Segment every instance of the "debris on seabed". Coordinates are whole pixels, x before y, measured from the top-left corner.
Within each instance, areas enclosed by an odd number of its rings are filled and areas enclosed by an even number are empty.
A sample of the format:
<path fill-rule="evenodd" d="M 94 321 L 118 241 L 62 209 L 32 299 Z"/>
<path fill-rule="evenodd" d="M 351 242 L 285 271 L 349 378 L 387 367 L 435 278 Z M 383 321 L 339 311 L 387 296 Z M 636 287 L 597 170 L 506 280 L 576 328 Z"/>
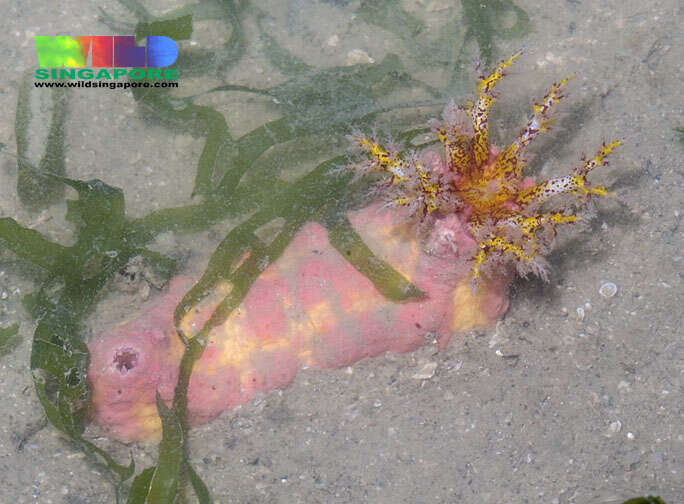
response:
<path fill-rule="evenodd" d="M 437 362 L 426 362 L 419 371 L 412 376 L 413 379 L 423 380 L 430 379 L 434 376 L 437 366 Z"/>
<path fill-rule="evenodd" d="M 604 435 L 607 437 L 611 437 L 620 432 L 622 428 L 622 424 L 620 420 L 615 420 L 610 423 L 608 427 L 608 432 Z"/>
<path fill-rule="evenodd" d="M 375 63 L 375 59 L 369 56 L 367 52 L 361 49 L 356 48 L 352 50 L 347 53 L 346 58 L 346 65 L 351 66 L 364 63 L 371 63 L 369 64 Z"/>

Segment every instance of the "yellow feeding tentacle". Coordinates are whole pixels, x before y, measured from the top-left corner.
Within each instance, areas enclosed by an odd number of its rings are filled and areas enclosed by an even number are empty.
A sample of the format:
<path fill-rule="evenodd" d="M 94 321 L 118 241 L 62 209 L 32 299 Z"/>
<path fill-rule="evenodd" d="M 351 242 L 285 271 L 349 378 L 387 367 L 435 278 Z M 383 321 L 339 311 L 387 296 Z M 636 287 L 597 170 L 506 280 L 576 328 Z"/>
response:
<path fill-rule="evenodd" d="M 541 103 L 534 106 L 534 116 L 545 116 L 553 105 L 559 102 L 563 97 L 560 91 L 568 82 L 574 78 L 574 74 L 573 74 L 559 82 L 551 85 L 547 93 Z"/>
<path fill-rule="evenodd" d="M 596 186 L 586 187 L 585 184 L 586 181 L 584 177 L 577 175 L 572 177 L 574 183 L 576 187 L 573 191 L 573 193 L 594 194 L 602 196 L 608 195 L 608 193 L 604 186 Z"/>
<path fill-rule="evenodd" d="M 526 126 L 521 132 L 516 142 L 519 146 L 519 150 L 529 145 L 540 133 L 544 133 L 552 122 L 549 118 L 549 114 L 553 105 L 559 102 L 563 97 L 561 90 L 568 82 L 574 78 L 574 74 L 552 85 L 544 97 L 541 103 L 534 105 L 533 114 Z"/>
<path fill-rule="evenodd" d="M 470 139 L 465 135 L 460 135 L 452 140 L 447 140 L 447 144 L 445 144 L 445 148 L 447 155 L 448 164 L 451 170 L 458 174 L 469 175 L 472 169 L 474 163 L 470 148 Z"/>
<path fill-rule="evenodd" d="M 387 152 L 376 142 L 372 142 L 364 137 L 355 137 L 362 149 L 363 149 L 375 160 L 378 162 L 381 167 L 386 168 L 390 165 L 393 161 Z"/>
<path fill-rule="evenodd" d="M 561 213 L 554 213 L 550 214 L 541 214 L 528 217 L 516 216 L 508 219 L 508 223 L 518 227 L 527 235 L 531 235 L 537 230 L 545 224 L 550 223 L 554 225 L 577 222 L 578 218 L 576 215 L 565 215 Z"/>
<path fill-rule="evenodd" d="M 534 255 L 527 255 L 521 247 L 512 243 L 502 236 L 492 235 L 492 237 L 478 244 L 480 250 L 475 258 L 475 263 L 473 266 L 473 277 L 478 278 L 480 274 L 480 267 L 490 253 L 494 250 L 500 250 L 501 252 L 513 254 L 519 259 L 529 261 L 534 260 Z"/>
<path fill-rule="evenodd" d="M 395 184 L 408 180 L 404 161 L 399 158 L 395 155 L 391 155 L 376 142 L 372 142 L 364 137 L 354 137 L 360 147 L 370 155 L 374 169 L 387 171 L 393 175 L 393 184 Z"/>
<path fill-rule="evenodd" d="M 472 119 L 474 134 L 471 145 L 475 162 L 478 167 L 482 165 L 487 159 L 489 155 L 488 119 L 489 111 L 495 99 L 492 93 L 493 86 L 503 78 L 504 70 L 512 65 L 513 61 L 519 57 L 522 52 L 518 52 L 506 60 L 502 61 L 489 76 L 480 80 L 477 87 L 478 98 L 476 103 L 469 107 L 469 112 Z"/>
<path fill-rule="evenodd" d="M 410 204 L 415 198 L 416 200 L 416 196 L 411 195 L 407 196 L 403 196 L 395 199 L 391 202 L 398 206 L 404 206 Z"/>
<path fill-rule="evenodd" d="M 553 179 L 536 185 L 530 188 L 520 192 L 516 198 L 516 203 L 528 204 L 533 202 L 537 203 L 541 203 L 558 194 L 570 193 L 577 194 L 581 193 L 586 194 L 596 194 L 605 197 L 608 193 L 604 186 L 594 186 L 586 187 L 586 180 L 584 176 L 578 175 L 572 175 Z"/>
<path fill-rule="evenodd" d="M 559 82 L 552 85 L 544 97 L 541 103 L 534 105 L 533 113 L 525 127 L 521 131 L 515 141 L 498 156 L 495 166 L 494 173 L 490 175 L 499 179 L 506 177 L 511 177 L 519 179 L 522 175 L 522 171 L 524 164 L 520 161 L 519 157 L 524 148 L 528 146 L 540 133 L 544 133 L 552 122 L 549 118 L 549 114 L 552 106 L 560 101 L 563 97 L 561 90 L 575 75 L 573 75 Z"/>
<path fill-rule="evenodd" d="M 488 119 L 489 110 L 494 100 L 493 96 L 482 94 L 479 98 L 471 113 L 473 128 L 475 132 L 471 142 L 474 159 L 477 166 L 481 166 L 487 159 L 489 154 Z"/>
<path fill-rule="evenodd" d="M 488 77 L 481 79 L 478 84 L 477 89 L 478 94 L 489 93 L 497 82 L 501 80 L 504 74 L 504 70 L 512 65 L 512 64 L 522 53 L 522 51 L 518 51 L 506 60 L 501 61 Z"/>
<path fill-rule="evenodd" d="M 578 188 L 574 176 L 565 176 L 545 181 L 520 192 L 516 198 L 516 203 L 542 202 L 558 194 L 568 193 Z"/>
<path fill-rule="evenodd" d="M 593 158 L 586 160 L 583 166 L 575 170 L 576 173 L 581 176 L 586 176 L 590 171 L 599 166 L 605 163 L 604 159 L 617 147 L 620 145 L 620 141 L 615 140 L 609 144 L 607 144 L 604 142 L 598 152 Z"/>
<path fill-rule="evenodd" d="M 575 175 L 570 175 L 543 182 L 520 192 L 516 198 L 516 203 L 528 204 L 532 202 L 540 203 L 555 195 L 564 193 L 585 194 L 593 194 L 604 196 L 609 194 L 604 186 L 586 186 L 586 177 L 590 171 L 599 166 L 606 163 L 605 159 L 616 147 L 620 145 L 620 141 L 615 141 L 608 144 L 604 143 L 597 154 L 592 158 L 585 161 L 582 167 L 575 169 Z"/>
<path fill-rule="evenodd" d="M 487 179 L 494 179 L 501 180 L 512 174 L 519 177 L 519 173 L 522 171 L 523 163 L 520 162 L 519 157 L 519 145 L 517 141 L 511 144 L 502 152 L 496 157 L 496 162 L 492 164 L 490 168 L 485 174 Z"/>
<path fill-rule="evenodd" d="M 424 169 L 424 167 L 420 164 L 416 164 L 416 171 L 419 176 L 420 184 L 420 189 L 424 196 L 426 203 L 426 207 L 427 213 L 431 213 L 437 208 L 436 199 L 439 192 L 439 187 L 437 184 L 430 182 L 430 173 Z"/>

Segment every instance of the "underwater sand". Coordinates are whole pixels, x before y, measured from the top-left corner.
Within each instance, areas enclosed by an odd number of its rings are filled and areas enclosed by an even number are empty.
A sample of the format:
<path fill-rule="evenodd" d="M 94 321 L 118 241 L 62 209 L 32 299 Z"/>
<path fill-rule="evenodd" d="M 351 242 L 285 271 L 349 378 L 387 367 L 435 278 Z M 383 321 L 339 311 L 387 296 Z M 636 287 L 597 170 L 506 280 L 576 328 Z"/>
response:
<path fill-rule="evenodd" d="M 593 153 L 602 140 L 624 140 L 609 166 L 592 175 L 592 181 L 612 186 L 627 199 L 627 206 L 603 201 L 590 229 L 563 238 L 551 258 L 550 283 L 516 280 L 508 313 L 496 327 L 454 337 L 445 352 L 430 344 L 415 353 L 363 361 L 343 371 L 302 371 L 289 389 L 270 394 L 191 432 L 192 463 L 220 503 L 288 503 L 597 503 L 649 493 L 676 504 L 684 501 L 684 344 L 682 337 L 682 151 L 684 147 L 672 128 L 683 124 L 681 10 L 677 1 L 547 2 L 518 0 L 532 20 L 532 31 L 522 40 L 496 39 L 497 58 L 509 56 L 523 44 L 527 51 L 500 86 L 491 122 L 494 138 L 511 139 L 523 125 L 533 99 L 540 99 L 550 83 L 576 72 L 568 97 L 558 106 L 557 129 L 535 143 L 533 169 L 545 176 L 565 174 L 583 152 Z M 0 502 L 85 504 L 114 502 L 111 486 L 80 452 L 73 450 L 51 427 L 41 428 L 42 410 L 34 394 L 28 362 L 32 327 L 18 301 L 35 287 L 8 254 L 0 255 L 0 289 L 9 295 L 0 301 L 0 326 L 19 321 L 24 344 L 0 360 L 0 465 L 4 477 Z M 195 167 L 204 141 L 143 122 L 129 92 L 93 90 L 73 94 L 68 125 L 67 176 L 80 179 L 98 178 L 125 190 L 128 215 L 141 216 L 155 209 L 189 203 Z M 360 48 L 376 61 L 403 44 L 384 31 L 349 20 L 357 2 L 254 2 L 275 16 L 274 36 L 313 66 L 343 64 Z M 14 116 L 18 85 L 25 70 L 36 68 L 33 34 L 108 34 L 110 29 L 98 23 L 97 3 L 67 1 L 54 4 L 4 2 L 6 21 L 0 39 L 5 70 L 2 74 L 0 140 L 14 152 Z M 0 215 L 13 217 L 66 244 L 72 235 L 61 205 L 40 216 L 26 213 L 15 194 L 16 160 L 0 157 Z M 278 117 L 259 99 L 220 93 L 199 101 L 221 109 L 236 136 Z M 168 237 L 163 246 L 184 256 L 188 268 L 200 270 L 227 228 L 227 222 L 212 232 Z M 281 79 L 255 50 L 223 77 L 233 83 L 268 87 Z M 129 316 L 140 303 L 134 294 L 114 293 L 103 300 L 88 321 L 94 333 Z M 449 2 L 426 0 L 401 4 L 427 23 L 437 25 Z M 124 460 L 132 450 L 139 469 L 156 460 L 156 445 L 125 446 L 100 440 Z M 219 27 L 210 21 L 196 35 L 199 45 L 210 48 Z M 206 89 L 221 83 L 213 77 L 180 84 L 182 89 Z M 420 69 L 406 64 L 416 76 L 437 86 L 443 76 L 420 74 Z M 614 282 L 618 294 L 608 299 L 598 292 L 604 282 Z M 116 19 L 128 15 L 117 3 L 101 4 Z M 168 1 L 148 7 L 158 15 L 181 4 Z M 474 87 L 474 73 L 466 80 Z"/>

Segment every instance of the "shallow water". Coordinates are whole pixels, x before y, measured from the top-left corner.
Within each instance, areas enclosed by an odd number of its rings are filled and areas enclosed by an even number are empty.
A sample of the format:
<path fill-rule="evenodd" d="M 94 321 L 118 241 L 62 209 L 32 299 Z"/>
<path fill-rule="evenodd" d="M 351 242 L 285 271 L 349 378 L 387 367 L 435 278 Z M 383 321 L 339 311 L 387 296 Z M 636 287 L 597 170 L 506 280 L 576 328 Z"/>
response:
<path fill-rule="evenodd" d="M 549 85 L 573 73 L 577 74 L 557 115 L 556 129 L 536 143 L 530 169 L 543 178 L 567 173 L 583 151 L 591 155 L 602 140 L 622 139 L 623 145 L 592 180 L 613 187 L 626 202 L 602 201 L 590 228 L 563 237 L 551 257 L 550 283 L 533 280 L 515 282 L 510 310 L 496 327 L 455 337 L 445 352 L 431 344 L 415 353 L 363 361 L 343 371 L 304 371 L 288 390 L 273 393 L 190 433 L 191 462 L 219 502 L 370 502 L 595 503 L 649 493 L 674 503 L 684 500 L 684 410 L 682 324 L 681 143 L 673 128 L 682 125 L 681 10 L 676 2 L 519 2 L 531 19 L 531 31 L 523 39 L 496 39 L 495 61 L 524 46 L 525 53 L 498 87 L 500 95 L 490 123 L 496 143 L 510 141 L 523 125 L 532 100 L 541 98 Z M 149 121 L 128 91 L 96 89 L 72 93 L 67 128 L 67 177 L 83 180 L 98 178 L 125 191 L 127 215 L 137 218 L 157 209 L 190 204 L 194 175 L 205 140 Z M 113 503 L 113 489 L 97 467 L 43 423 L 28 364 L 33 326 L 20 305 L 21 296 L 36 289 L 37 273 L 0 248 L 0 290 L 7 293 L 0 302 L 0 327 L 19 321 L 23 344 L 0 360 L 0 453 L 4 470 L 3 502 Z M 270 15 L 264 22 L 277 42 L 314 68 L 357 63 L 380 64 L 389 52 L 398 52 L 408 74 L 439 89 L 447 86 L 448 74 L 437 65 L 424 65 L 400 37 L 363 22 L 355 12 L 360 2 L 293 1 L 253 3 Z M 37 67 L 34 34 L 109 34 L 111 29 L 99 22 L 97 4 L 69 1 L 51 7 L 34 1 L 7 5 L 8 27 L 0 36 L 7 66 L 0 100 L 7 118 L 0 123 L 0 141 L 14 151 L 14 112 L 23 72 Z M 246 54 L 238 64 L 182 79 L 176 96 L 192 95 L 227 82 L 262 88 L 284 83 L 285 76 L 268 61 L 253 18 L 248 17 Z M 4 155 L 0 168 L 0 217 L 9 216 L 65 245 L 73 239 L 73 225 L 65 221 L 63 202 L 40 214 L 26 212 L 16 194 L 16 159 Z M 222 112 L 235 138 L 279 117 L 283 110 L 263 96 L 220 91 L 195 100 Z M 216 245 L 241 216 L 234 216 L 196 234 L 161 234 L 156 248 L 179 258 L 185 271 L 201 271 Z M 133 315 L 145 293 L 111 288 L 88 318 L 89 331 L 98 332 Z M 400 4 L 437 33 L 447 19 L 461 19 L 461 7 L 436 0 Z M 219 20 L 196 21 L 192 46 L 216 51 L 231 33 Z M 327 147 L 281 176 L 290 180 L 345 148 L 342 132 L 316 140 Z M 156 445 L 127 445 L 96 438 L 124 462 L 132 451 L 139 469 L 155 463 Z M 422 91 L 391 88 L 385 103 L 409 103 L 430 98 Z M 469 64 L 466 71 L 456 102 L 473 92 L 476 75 Z M 262 162 L 267 170 L 303 153 L 275 153 Z M 117 4 L 100 6 L 113 18 L 134 22 L 129 12 Z M 147 5 L 153 15 L 162 15 L 182 5 L 178 1 Z M 606 299 L 598 290 L 608 281 L 618 286 L 616 295 Z M 465 49 L 465 62 L 473 61 L 478 49 L 473 41 Z M 416 379 L 422 369 L 437 364 L 432 378 Z M 417 115 L 437 115 L 438 106 Z"/>

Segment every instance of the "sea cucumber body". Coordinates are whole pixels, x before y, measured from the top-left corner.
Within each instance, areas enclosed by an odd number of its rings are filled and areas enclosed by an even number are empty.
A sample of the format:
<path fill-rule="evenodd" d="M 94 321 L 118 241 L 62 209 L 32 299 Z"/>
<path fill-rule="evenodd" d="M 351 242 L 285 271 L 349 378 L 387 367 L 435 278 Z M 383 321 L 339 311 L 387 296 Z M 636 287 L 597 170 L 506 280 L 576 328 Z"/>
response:
<path fill-rule="evenodd" d="M 316 222 L 305 225 L 277 261 L 271 264 L 254 283 L 243 302 L 223 325 L 212 329 L 206 349 L 193 370 L 188 393 L 189 421 L 195 425 L 210 421 L 218 415 L 252 399 L 256 393 L 289 386 L 301 367 L 339 368 L 386 351 L 409 352 L 424 344 L 426 332 L 437 336 L 442 348 L 454 332 L 490 324 L 502 316 L 508 305 L 507 290 L 513 275 L 482 281 L 473 292 L 471 266 L 459 256 L 469 257 L 475 244 L 456 213 L 437 220 L 428 239 L 421 243 L 414 227 L 399 210 L 379 210 L 378 205 L 348 214 L 351 223 L 377 257 L 385 260 L 427 294 L 422 299 L 400 303 L 390 302 L 329 243 L 326 229 Z M 89 377 L 92 393 L 92 416 L 94 421 L 122 440 L 144 440 L 159 436 L 160 424 L 155 405 L 155 390 L 159 390 L 163 399 L 169 402 L 176 380 L 182 345 L 173 327 L 173 310 L 193 281 L 179 277 L 171 281 L 168 293 L 139 318 L 90 340 L 91 362 Z M 182 325 L 191 334 L 203 321 L 207 313 L 186 317 Z"/>

